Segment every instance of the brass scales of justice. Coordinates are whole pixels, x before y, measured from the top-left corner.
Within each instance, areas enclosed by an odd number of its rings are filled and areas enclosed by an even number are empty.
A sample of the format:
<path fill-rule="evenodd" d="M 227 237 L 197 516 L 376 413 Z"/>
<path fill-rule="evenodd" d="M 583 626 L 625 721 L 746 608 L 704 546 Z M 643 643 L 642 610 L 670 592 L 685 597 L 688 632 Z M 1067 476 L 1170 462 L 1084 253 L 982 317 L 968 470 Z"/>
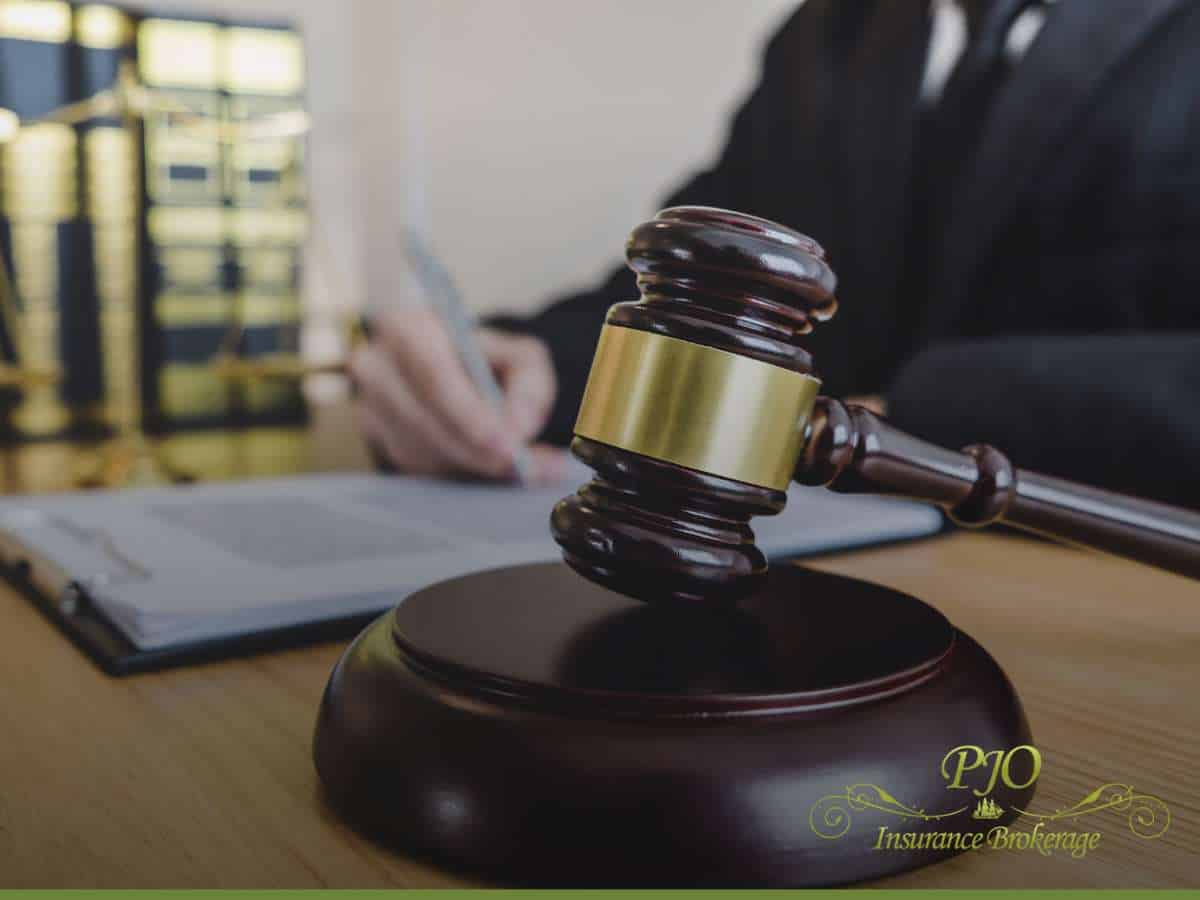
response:
<path fill-rule="evenodd" d="M 215 122 L 210 115 L 147 91 L 138 80 L 131 62 L 122 61 L 114 86 L 25 122 L 8 110 L 0 109 L 0 144 L 13 140 L 23 128 L 44 123 L 77 125 L 98 117 L 118 117 L 130 128 L 150 114 L 168 115 L 184 126 L 213 133 L 222 143 L 298 137 L 312 129 L 307 111 L 297 108 L 260 116 L 243 123 Z M 115 417 L 116 441 L 105 448 L 98 472 L 81 475 L 81 485 L 119 486 L 191 479 L 188 473 L 177 471 L 158 455 L 141 427 L 140 411 L 141 365 L 135 341 L 125 376 L 131 403 Z M 230 381 L 297 380 L 316 374 L 344 374 L 345 361 L 310 363 L 297 354 L 275 353 L 246 358 L 238 354 L 243 328 L 240 319 L 235 316 L 209 365 L 217 376 Z M 0 314 L 16 351 L 16 362 L 0 362 L 0 385 L 25 389 L 56 386 L 64 379 L 61 366 L 28 362 L 21 353 L 19 321 L 22 315 L 13 279 L 5 261 L 0 257 Z M 315 224 L 313 236 L 330 262 L 328 251 Z M 349 344 L 361 338 L 355 325 L 349 329 Z"/>
<path fill-rule="evenodd" d="M 564 886 L 807 886 L 861 881 L 932 863 L 962 851 L 972 830 L 1011 822 L 1029 803 L 1037 783 L 1030 730 L 1016 690 L 986 649 L 926 603 L 891 588 L 791 565 L 768 568 L 749 525 L 752 516 L 782 513 L 791 480 L 841 491 L 898 494 L 938 504 L 958 523 L 977 528 L 998 521 L 1200 578 L 1200 514 L 1016 469 L 998 449 L 980 444 L 953 452 L 908 436 L 868 411 L 820 395 L 819 368 L 804 347 L 804 335 L 836 312 L 835 278 L 817 242 L 769 221 L 716 208 L 669 208 L 633 231 L 625 255 L 638 276 L 641 299 L 610 308 L 595 357 L 571 449 L 596 475 L 549 514 L 565 563 L 513 566 L 459 577 L 416 591 L 361 633 L 336 664 L 324 693 L 314 739 L 314 759 L 328 803 L 365 833 L 402 850 L 502 882 Z M 1006 751 L 1006 776 L 976 809 L 950 810 L 938 761 L 964 744 Z M 899 852 L 876 852 L 872 812 L 887 807 L 917 833 L 943 832 L 953 839 Z"/>

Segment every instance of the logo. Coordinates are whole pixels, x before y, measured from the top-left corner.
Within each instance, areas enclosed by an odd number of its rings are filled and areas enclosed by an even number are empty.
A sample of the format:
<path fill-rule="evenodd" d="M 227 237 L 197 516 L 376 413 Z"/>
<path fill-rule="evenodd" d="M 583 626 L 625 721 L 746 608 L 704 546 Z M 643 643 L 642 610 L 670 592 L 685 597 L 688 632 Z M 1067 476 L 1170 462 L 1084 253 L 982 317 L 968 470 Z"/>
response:
<path fill-rule="evenodd" d="M 1021 745 L 1006 751 L 998 750 L 986 752 L 980 747 L 972 745 L 963 745 L 952 749 L 942 759 L 940 770 L 949 790 L 972 790 L 975 796 L 983 797 L 995 790 L 998 778 L 1005 787 L 1015 790 L 1022 790 L 1033 785 L 1040 774 L 1042 765 L 1040 752 L 1031 745 Z M 982 789 L 962 784 L 965 774 L 991 765 L 983 770 L 989 775 Z M 1026 767 L 1029 772 L 1023 777 L 1014 775 L 1014 768 L 1017 772 Z"/>
<path fill-rule="evenodd" d="M 989 798 L 985 798 L 979 801 L 971 815 L 972 818 L 978 820 L 991 820 L 998 819 L 1003 815 L 1004 811 L 999 805 Z"/>
<path fill-rule="evenodd" d="M 1160 798 L 1136 791 L 1132 785 L 1110 782 L 1100 785 L 1073 805 L 1039 813 L 1010 803 L 1007 809 L 991 795 L 1001 786 L 1008 792 L 1020 792 L 1033 786 L 1043 770 L 1041 753 L 1031 745 L 989 750 L 973 745 L 963 745 L 947 751 L 938 768 L 948 794 L 946 810 L 930 811 L 903 803 L 880 785 L 869 783 L 850 785 L 841 793 L 822 796 L 809 809 L 809 825 L 816 835 L 827 840 L 839 840 L 851 831 L 858 816 L 874 834 L 873 851 L 953 850 L 984 850 L 1034 851 L 1046 856 L 1061 852 L 1079 860 L 1100 846 L 1101 832 L 1079 830 L 1080 821 L 1110 810 L 1124 816 L 1131 833 L 1148 841 L 1162 836 L 1171 824 L 1170 810 Z M 975 802 L 953 803 L 965 791 Z M 1020 821 L 1031 826 L 1024 830 L 1011 827 Z"/>

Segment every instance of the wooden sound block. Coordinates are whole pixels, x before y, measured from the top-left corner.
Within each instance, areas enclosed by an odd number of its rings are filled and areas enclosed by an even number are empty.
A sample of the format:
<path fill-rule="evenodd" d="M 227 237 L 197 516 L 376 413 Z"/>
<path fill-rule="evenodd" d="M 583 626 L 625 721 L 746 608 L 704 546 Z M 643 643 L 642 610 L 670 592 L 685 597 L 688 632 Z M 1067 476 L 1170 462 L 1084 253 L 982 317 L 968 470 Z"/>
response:
<path fill-rule="evenodd" d="M 763 590 L 732 608 L 643 605 L 584 580 L 560 564 L 539 564 L 476 573 L 420 590 L 364 631 L 339 661 L 325 692 L 315 736 L 315 762 L 330 802 L 358 827 L 394 847 L 507 882 L 567 885 L 817 885 L 870 879 L 946 858 L 955 849 L 876 849 L 881 831 L 979 832 L 1008 821 L 1033 793 L 998 784 L 990 796 L 1004 814 L 991 822 L 971 818 L 978 797 L 968 789 L 950 790 L 940 769 L 949 750 L 964 745 L 1004 750 L 1030 742 L 1029 728 L 1011 684 L 987 652 L 928 605 L 889 588 L 793 566 L 772 567 Z M 939 820 L 931 816 L 962 808 L 968 810 Z"/>

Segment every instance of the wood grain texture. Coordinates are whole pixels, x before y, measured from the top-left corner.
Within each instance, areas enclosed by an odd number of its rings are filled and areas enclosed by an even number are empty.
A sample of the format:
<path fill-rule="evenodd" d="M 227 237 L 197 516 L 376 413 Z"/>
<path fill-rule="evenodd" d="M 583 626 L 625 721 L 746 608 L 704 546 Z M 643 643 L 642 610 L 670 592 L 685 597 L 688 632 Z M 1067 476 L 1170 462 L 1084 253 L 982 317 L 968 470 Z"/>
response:
<path fill-rule="evenodd" d="M 343 645 L 333 645 L 120 680 L 106 678 L 15 592 L 0 588 L 0 887 L 440 887 L 472 884 L 458 875 L 382 850 L 341 824 L 323 804 L 311 758 L 312 731 L 321 691 Z M 1100 845 L 1087 859 L 982 850 L 886 881 L 894 887 L 1200 887 L 1200 750 L 1200 709 L 1194 699 L 1200 676 L 1200 591 L 1194 582 L 1129 563 L 1004 534 L 962 533 L 925 542 L 823 558 L 818 567 L 893 586 L 928 601 L 981 641 L 1015 681 L 1045 762 L 1035 803 L 1038 812 L 1074 803 L 1102 782 L 1119 781 L 1163 798 L 1174 816 L 1169 831 L 1153 842 L 1134 837 L 1117 811 L 1099 813 L 1078 825 L 1104 833 Z M 341 412 L 319 417 L 314 446 L 330 447 L 325 465 L 360 464 L 361 452 L 347 450 L 350 423 Z"/>

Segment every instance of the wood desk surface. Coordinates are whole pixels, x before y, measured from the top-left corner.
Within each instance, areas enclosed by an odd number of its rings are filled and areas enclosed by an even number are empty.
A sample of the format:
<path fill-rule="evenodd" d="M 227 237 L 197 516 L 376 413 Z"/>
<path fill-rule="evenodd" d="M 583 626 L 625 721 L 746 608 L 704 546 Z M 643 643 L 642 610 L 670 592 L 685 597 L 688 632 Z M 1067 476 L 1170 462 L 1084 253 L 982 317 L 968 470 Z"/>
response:
<path fill-rule="evenodd" d="M 451 872 L 381 849 L 341 824 L 323 804 L 309 753 L 319 694 L 342 648 L 330 645 L 122 679 L 104 676 L 31 606 L 9 589 L 0 587 L 0 887 L 441 887 L 473 883 Z M 894 586 L 929 601 L 991 650 L 1018 688 L 1045 762 L 1034 807 L 1045 812 L 1074 804 L 1103 782 L 1121 782 L 1163 799 L 1173 816 L 1168 831 L 1153 841 L 1134 836 L 1119 810 L 1098 812 L 1076 825 L 1104 836 L 1087 858 L 983 850 L 888 880 L 893 887 L 1200 887 L 1200 585 L 1138 566 L 1008 535 L 961 533 L 914 544 L 821 558 L 811 565 Z M 319 424 L 314 446 L 330 465 L 362 464 L 344 415 Z"/>

